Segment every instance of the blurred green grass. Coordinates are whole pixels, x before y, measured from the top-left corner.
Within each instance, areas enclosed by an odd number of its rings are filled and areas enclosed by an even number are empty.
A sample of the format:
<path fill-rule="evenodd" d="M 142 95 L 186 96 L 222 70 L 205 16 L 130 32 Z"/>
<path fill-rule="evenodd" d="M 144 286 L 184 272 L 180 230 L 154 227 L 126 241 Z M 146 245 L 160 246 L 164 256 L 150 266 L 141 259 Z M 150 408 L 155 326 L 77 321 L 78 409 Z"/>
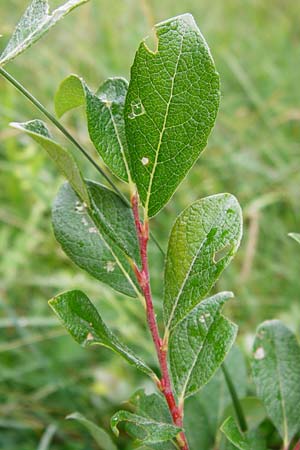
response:
<path fill-rule="evenodd" d="M 245 232 L 240 252 L 219 283 L 218 289 L 234 290 L 236 298 L 229 307 L 229 313 L 240 326 L 241 336 L 247 343 L 260 321 L 268 318 L 281 317 L 293 328 L 299 331 L 300 320 L 299 309 L 299 250 L 296 243 L 287 237 L 288 232 L 300 230 L 299 196 L 300 192 L 300 64 L 300 7 L 294 0 L 201 0 L 159 0 L 93 0 L 76 11 L 56 27 L 40 42 L 8 66 L 8 70 L 42 101 L 49 109 L 53 110 L 53 96 L 60 81 L 70 73 L 81 74 L 94 89 L 108 76 L 121 75 L 129 78 L 130 68 L 138 42 L 149 33 L 153 23 L 184 12 L 191 12 L 195 17 L 213 53 L 222 80 L 222 103 L 217 123 L 205 152 L 164 211 L 153 222 L 153 231 L 165 248 L 170 227 L 178 212 L 197 198 L 219 192 L 229 191 L 237 196 L 244 210 Z M 12 87 L 0 79 L 0 326 L 0 448 L 29 450 L 36 449 L 44 431 L 51 423 L 58 427 L 50 449 L 94 449 L 88 434 L 63 418 L 74 409 L 107 425 L 110 412 L 134 390 L 135 386 L 146 383 L 136 373 L 104 350 L 83 351 L 66 336 L 49 309 L 46 301 L 60 291 L 70 288 L 81 288 L 95 300 L 107 320 L 115 328 L 152 363 L 151 346 L 144 327 L 143 312 L 135 302 L 115 294 L 72 265 L 60 250 L 53 237 L 50 220 L 51 203 L 62 180 L 40 147 L 8 127 L 10 121 L 23 121 L 42 116 Z M 0 1 L 0 29 L 3 46 L 28 2 L 24 0 Z M 78 110 L 64 119 L 66 125 L 91 152 L 83 112 Z M 160 309 L 162 282 L 161 277 L 163 261 L 157 251 L 152 248 L 153 280 L 156 304 Z M 99 176 L 78 156 L 86 175 L 99 180 Z M 64 138 L 53 132 L 64 143 Z M 61 2 L 52 1 L 53 7 Z"/>

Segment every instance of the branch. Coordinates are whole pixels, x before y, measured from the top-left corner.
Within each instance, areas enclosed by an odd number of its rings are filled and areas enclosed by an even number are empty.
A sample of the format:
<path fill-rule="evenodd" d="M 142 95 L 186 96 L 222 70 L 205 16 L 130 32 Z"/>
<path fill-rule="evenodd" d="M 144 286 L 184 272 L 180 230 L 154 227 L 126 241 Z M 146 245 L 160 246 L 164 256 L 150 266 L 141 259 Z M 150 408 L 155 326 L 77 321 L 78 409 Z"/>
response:
<path fill-rule="evenodd" d="M 142 266 L 140 270 L 136 265 L 135 270 L 137 279 L 144 296 L 146 304 L 147 321 L 155 347 L 161 370 L 161 379 L 157 385 L 163 394 L 167 402 L 174 424 L 179 427 L 183 428 L 183 410 L 177 405 L 172 388 L 167 361 L 167 343 L 162 340 L 159 333 L 155 312 L 153 304 L 150 283 L 150 277 L 148 263 L 147 245 L 149 238 L 149 225 L 148 221 L 141 223 L 139 215 L 139 202 L 137 193 L 132 196 L 131 202 L 140 249 Z M 189 450 L 188 443 L 183 431 L 176 437 L 180 450 Z"/>

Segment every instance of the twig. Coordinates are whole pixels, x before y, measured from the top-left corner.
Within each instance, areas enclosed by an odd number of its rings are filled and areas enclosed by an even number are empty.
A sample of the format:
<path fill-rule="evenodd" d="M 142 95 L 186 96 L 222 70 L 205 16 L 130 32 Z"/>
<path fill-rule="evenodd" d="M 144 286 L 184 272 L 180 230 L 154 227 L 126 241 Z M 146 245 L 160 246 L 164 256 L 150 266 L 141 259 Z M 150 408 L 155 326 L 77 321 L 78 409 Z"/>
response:
<path fill-rule="evenodd" d="M 137 279 L 145 298 L 146 304 L 147 320 L 155 347 L 161 370 L 161 379 L 158 385 L 166 400 L 175 425 L 181 428 L 183 427 L 183 411 L 177 404 L 173 393 L 168 366 L 167 361 L 167 342 L 163 342 L 160 336 L 153 304 L 150 283 L 150 279 L 148 263 L 147 246 L 149 238 L 149 221 L 141 222 L 139 214 L 139 204 L 138 195 L 137 193 L 132 196 L 131 202 L 139 243 L 142 266 L 140 270 L 136 265 L 135 270 Z M 178 434 L 176 439 L 180 449 L 185 450 L 189 449 L 186 437 L 183 431 Z"/>

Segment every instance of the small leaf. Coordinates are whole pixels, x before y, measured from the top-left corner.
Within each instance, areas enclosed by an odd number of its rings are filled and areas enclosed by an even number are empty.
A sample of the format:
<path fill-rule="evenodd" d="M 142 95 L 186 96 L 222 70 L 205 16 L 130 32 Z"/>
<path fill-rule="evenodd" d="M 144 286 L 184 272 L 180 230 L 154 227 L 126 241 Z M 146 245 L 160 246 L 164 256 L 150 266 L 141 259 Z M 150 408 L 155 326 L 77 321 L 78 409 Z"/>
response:
<path fill-rule="evenodd" d="M 119 433 L 118 426 L 120 422 L 128 422 L 133 424 L 135 428 L 135 436 L 138 442 L 148 444 L 153 444 L 168 441 L 176 436 L 181 430 L 180 428 L 168 423 L 163 422 L 159 421 L 135 414 L 133 414 L 127 411 L 121 410 L 116 413 L 111 419 L 111 427 L 114 432 L 118 437 Z"/>
<path fill-rule="evenodd" d="M 143 391 L 145 390 L 140 389 L 131 397 L 130 402 L 130 406 L 132 406 L 134 410 L 135 414 L 148 418 L 148 419 L 170 424 L 172 424 L 172 420 L 165 398 L 160 394 L 155 393 L 148 395 Z M 174 450 L 174 445 L 171 441 L 168 442 L 152 444 L 151 449 L 156 450 Z M 139 427 L 137 430 L 134 424 L 128 423 L 125 429 L 128 433 L 130 435 L 135 438 L 139 436 Z M 143 447 L 141 448 L 150 448 L 150 447 Z"/>
<path fill-rule="evenodd" d="M 60 118 L 68 111 L 81 106 L 85 104 L 85 96 L 84 81 L 76 75 L 72 74 L 64 79 L 61 83 L 55 95 L 55 99 L 54 100 L 56 115 Z"/>
<path fill-rule="evenodd" d="M 56 239 L 73 262 L 97 279 L 107 284 L 116 290 L 132 297 L 139 295 L 139 290 L 135 276 L 125 251 L 132 257 L 136 256 L 137 250 L 136 236 L 131 211 L 118 197 L 115 193 L 97 183 L 87 182 L 91 200 L 91 208 L 87 208 L 86 204 L 82 203 L 70 185 L 66 183 L 62 186 L 53 204 L 52 215 L 53 228 Z"/>
<path fill-rule="evenodd" d="M 131 78 L 125 105 L 125 117 L 126 133 L 129 146 L 132 177 L 136 183 L 143 204 L 150 217 L 154 216 L 169 200 L 182 180 L 193 165 L 206 145 L 209 134 L 215 122 L 220 97 L 219 86 L 219 77 L 207 45 L 191 14 L 184 14 L 161 23 L 155 26 L 157 37 L 157 48 L 153 53 L 143 41 L 136 54 L 131 71 Z"/>
<path fill-rule="evenodd" d="M 225 435 L 227 438 L 237 449 L 242 450 L 254 450 L 250 444 L 248 440 L 241 432 L 237 426 L 233 418 L 229 417 L 223 424 L 221 428 L 221 430 Z"/>
<path fill-rule="evenodd" d="M 222 292 L 203 301 L 198 305 L 184 318 L 178 323 L 171 333 L 169 343 L 169 351 L 170 365 L 173 383 L 176 393 L 181 400 L 196 393 L 202 386 L 206 384 L 220 366 L 233 344 L 236 337 L 237 330 L 237 326 L 221 315 L 221 310 L 224 304 L 228 299 L 233 297 L 233 294 L 229 292 Z"/>
<path fill-rule="evenodd" d="M 35 120 L 24 123 L 11 123 L 11 126 L 22 131 L 24 131 L 45 149 L 56 165 L 58 169 L 68 180 L 83 202 L 90 206 L 90 201 L 86 186 L 76 162 L 70 152 L 69 152 L 54 141 L 53 140 L 45 124 L 39 120 Z"/>
<path fill-rule="evenodd" d="M 242 215 L 240 206 L 235 197 L 229 194 L 220 194 L 205 198 L 194 203 L 184 210 L 177 219 L 172 229 L 169 241 L 166 261 L 165 272 L 164 317 L 167 329 L 174 327 L 184 317 L 207 295 L 214 285 L 222 272 L 228 265 L 238 249 L 242 233 Z M 226 248 L 226 252 L 220 257 L 215 257 Z"/>
<path fill-rule="evenodd" d="M 129 171 L 127 163 L 128 152 L 125 131 L 125 127 L 123 110 L 128 86 L 128 82 L 122 78 L 110 78 L 103 83 L 95 94 L 88 88 L 84 80 L 75 75 L 70 75 L 61 84 L 55 97 L 55 107 L 57 115 L 60 117 L 69 110 L 85 104 L 89 134 L 92 142 L 105 163 L 116 176 L 127 182 Z"/>
<path fill-rule="evenodd" d="M 0 57 L 0 67 L 6 64 L 17 56 L 22 53 L 29 47 L 38 40 L 52 27 L 61 19 L 75 8 L 88 1 L 89 0 L 70 0 L 60 6 L 51 13 L 49 13 L 49 5 L 47 0 L 33 0 L 20 20 L 7 46 L 4 50 Z"/>
<path fill-rule="evenodd" d="M 300 429 L 300 351 L 300 347 L 295 336 L 282 322 L 274 320 L 265 322 L 258 327 L 253 351 L 252 370 L 259 398 L 263 401 L 269 416 L 283 438 L 285 447 L 287 447 L 291 440 Z"/>
<path fill-rule="evenodd" d="M 293 239 L 299 243 L 300 243 L 300 234 L 298 233 L 289 233 L 288 235 Z"/>
<path fill-rule="evenodd" d="M 85 426 L 99 446 L 100 449 L 105 450 L 117 450 L 117 448 L 109 435 L 106 431 L 98 426 L 94 423 L 87 419 L 81 414 L 76 411 L 65 418 L 75 420 Z"/>
<path fill-rule="evenodd" d="M 148 375 L 153 379 L 157 379 L 152 370 L 129 349 L 122 343 L 119 340 L 105 324 L 94 306 L 86 295 L 82 292 L 78 290 L 64 292 L 50 300 L 49 304 L 53 310 L 60 319 L 67 330 L 75 340 L 77 342 L 84 347 L 96 344 L 109 348 L 121 356 L 131 364 L 141 371 Z"/>

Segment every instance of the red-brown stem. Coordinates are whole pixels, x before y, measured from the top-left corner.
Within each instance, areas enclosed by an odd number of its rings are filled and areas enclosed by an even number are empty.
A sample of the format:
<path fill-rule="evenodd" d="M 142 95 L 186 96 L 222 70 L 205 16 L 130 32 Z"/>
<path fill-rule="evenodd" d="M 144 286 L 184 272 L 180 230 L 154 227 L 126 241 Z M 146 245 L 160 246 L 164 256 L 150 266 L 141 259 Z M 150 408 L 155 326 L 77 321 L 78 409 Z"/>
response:
<path fill-rule="evenodd" d="M 294 450 L 300 450 L 300 441 L 299 441 L 294 448 Z"/>
<path fill-rule="evenodd" d="M 134 194 L 131 199 L 132 207 L 135 223 L 139 244 L 142 268 L 135 267 L 136 276 L 144 296 L 146 304 L 147 321 L 155 347 L 161 370 L 161 379 L 158 387 L 164 395 L 168 405 L 174 424 L 179 427 L 183 427 L 183 411 L 177 405 L 172 388 L 167 361 L 167 351 L 166 344 L 161 338 L 159 332 L 154 308 L 152 299 L 148 261 L 147 248 L 149 237 L 149 227 L 148 222 L 142 223 L 139 214 L 139 205 L 138 194 Z M 177 437 L 177 442 L 181 450 L 189 450 L 188 444 L 184 432 L 181 432 Z"/>

